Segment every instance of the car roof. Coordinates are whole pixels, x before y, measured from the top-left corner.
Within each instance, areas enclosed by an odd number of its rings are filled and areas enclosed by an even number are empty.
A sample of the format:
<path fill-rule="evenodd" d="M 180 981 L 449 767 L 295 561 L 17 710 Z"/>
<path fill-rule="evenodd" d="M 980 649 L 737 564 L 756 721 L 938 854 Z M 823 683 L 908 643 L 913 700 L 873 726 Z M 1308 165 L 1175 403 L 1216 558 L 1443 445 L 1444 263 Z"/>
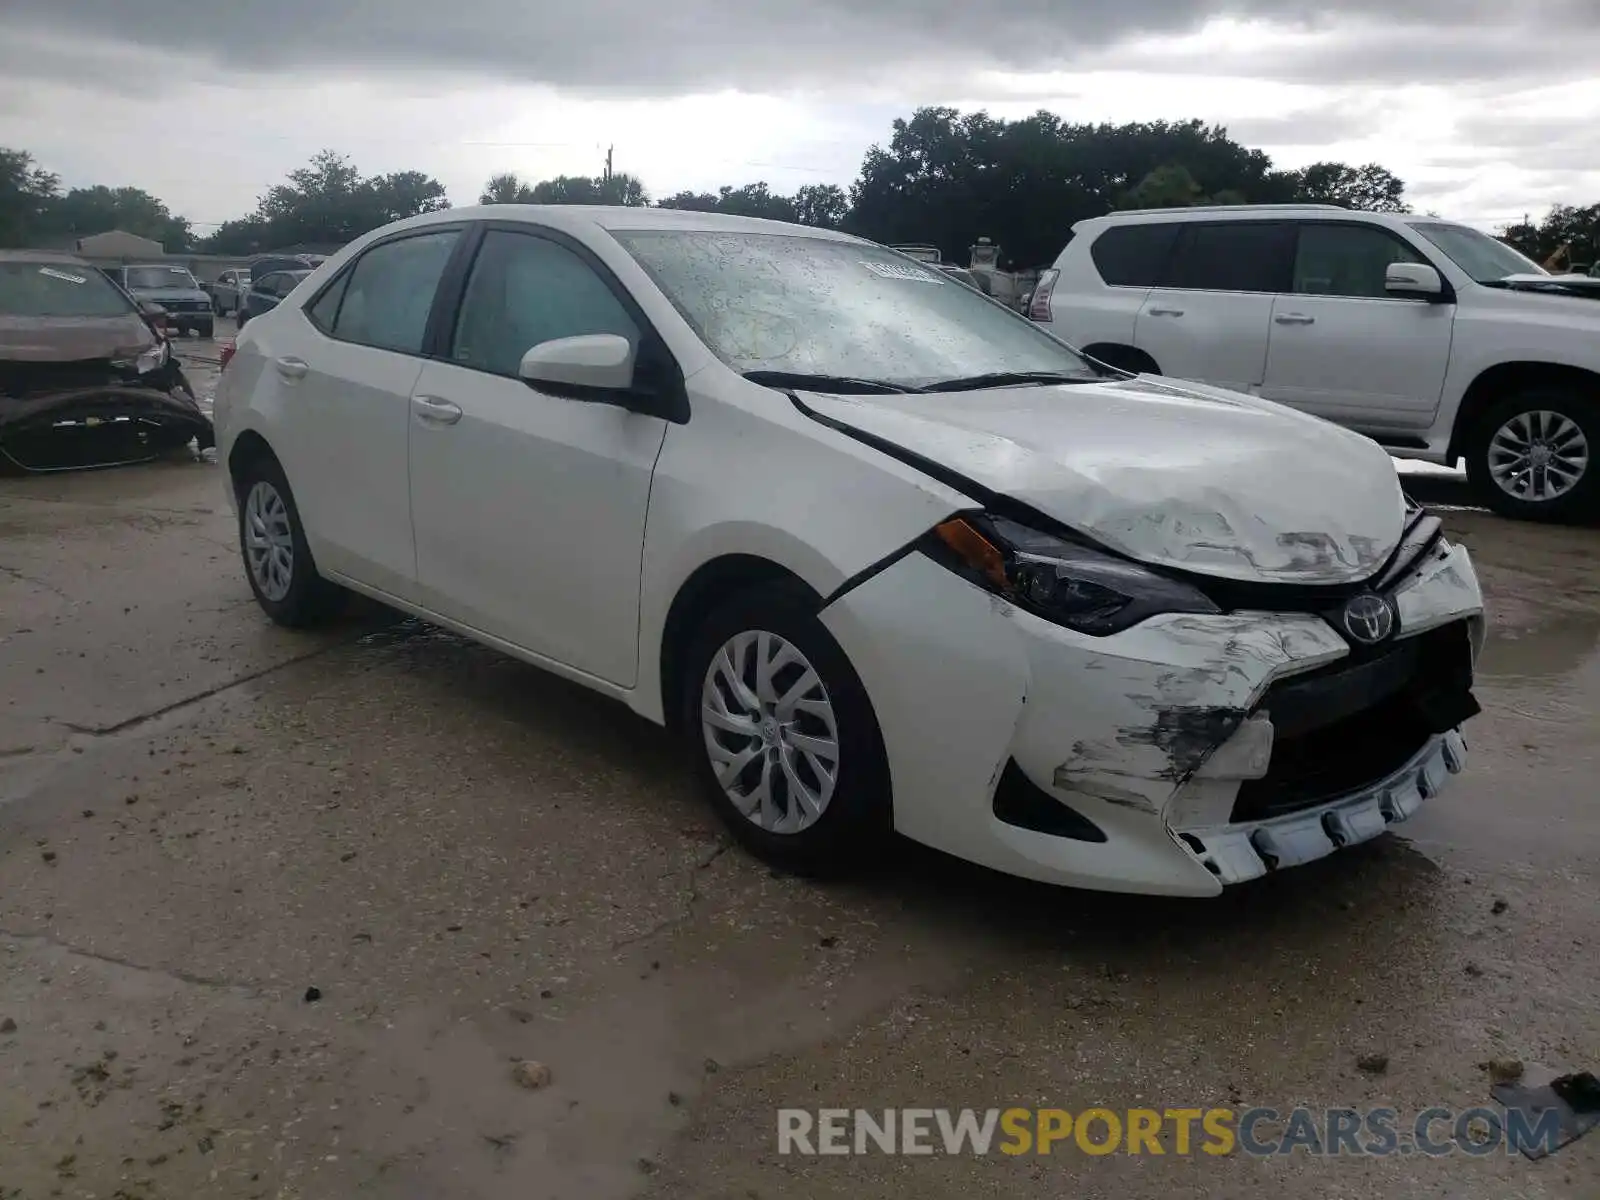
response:
<path fill-rule="evenodd" d="M 65 252 L 54 252 L 46 250 L 28 250 L 0 249 L 0 262 L 36 263 L 57 265 L 68 264 L 92 270 L 92 264 L 73 254 Z"/>
<path fill-rule="evenodd" d="M 836 231 L 761 218 L 663 208 L 586 205 L 532 205 L 500 204 L 446 209 L 410 218 L 385 228 L 391 230 L 457 222 L 495 220 L 536 224 L 579 235 L 598 228 L 610 231 L 659 229 L 698 232 L 760 233 L 862 243 L 860 238 Z"/>

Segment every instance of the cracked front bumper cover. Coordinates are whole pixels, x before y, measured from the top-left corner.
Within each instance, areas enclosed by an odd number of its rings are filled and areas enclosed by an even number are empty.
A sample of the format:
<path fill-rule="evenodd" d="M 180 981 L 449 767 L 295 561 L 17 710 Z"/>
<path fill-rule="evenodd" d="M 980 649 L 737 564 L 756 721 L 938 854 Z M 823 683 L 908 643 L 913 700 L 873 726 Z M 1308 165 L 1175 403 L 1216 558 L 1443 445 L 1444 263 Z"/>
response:
<path fill-rule="evenodd" d="M 214 445 L 213 425 L 193 397 L 180 390 L 164 391 L 153 387 L 111 383 L 17 397 L 0 397 L 0 452 L 9 463 L 25 471 L 51 471 L 146 460 L 161 449 L 195 440 L 202 449 Z"/>
<path fill-rule="evenodd" d="M 1182 843 L 1224 886 L 1245 882 L 1278 869 L 1302 865 L 1381 834 L 1392 825 L 1405 821 L 1427 800 L 1438 794 L 1448 777 L 1459 773 L 1466 764 L 1466 746 L 1459 730 L 1432 739 L 1408 764 L 1387 778 L 1313 809 L 1262 821 L 1176 831 Z"/>

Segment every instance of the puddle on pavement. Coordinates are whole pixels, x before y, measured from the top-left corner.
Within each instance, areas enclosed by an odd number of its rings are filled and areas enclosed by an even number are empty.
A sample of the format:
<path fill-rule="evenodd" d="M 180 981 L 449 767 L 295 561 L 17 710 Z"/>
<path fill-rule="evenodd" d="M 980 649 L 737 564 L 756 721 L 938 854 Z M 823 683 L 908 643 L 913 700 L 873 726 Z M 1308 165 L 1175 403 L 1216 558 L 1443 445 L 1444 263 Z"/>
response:
<path fill-rule="evenodd" d="M 1566 681 L 1593 674 L 1600 665 L 1600 612 L 1574 613 L 1568 611 L 1527 629 L 1511 630 L 1491 628 L 1477 671 L 1485 679 L 1511 683 L 1521 680 Z"/>

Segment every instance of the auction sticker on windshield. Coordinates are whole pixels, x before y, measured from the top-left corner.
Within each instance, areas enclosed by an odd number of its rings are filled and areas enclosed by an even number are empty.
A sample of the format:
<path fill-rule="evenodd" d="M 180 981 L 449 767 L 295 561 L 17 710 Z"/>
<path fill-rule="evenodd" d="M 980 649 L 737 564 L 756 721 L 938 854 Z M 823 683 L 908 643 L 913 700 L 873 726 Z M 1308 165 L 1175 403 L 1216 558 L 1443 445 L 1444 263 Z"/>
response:
<path fill-rule="evenodd" d="M 38 273 L 45 276 L 75 284 L 82 284 L 87 282 L 86 278 L 65 272 L 49 267 L 42 267 Z"/>
<path fill-rule="evenodd" d="M 898 264 L 864 261 L 860 264 L 869 270 L 883 278 L 942 285 L 944 280 L 930 272 L 915 267 Z"/>

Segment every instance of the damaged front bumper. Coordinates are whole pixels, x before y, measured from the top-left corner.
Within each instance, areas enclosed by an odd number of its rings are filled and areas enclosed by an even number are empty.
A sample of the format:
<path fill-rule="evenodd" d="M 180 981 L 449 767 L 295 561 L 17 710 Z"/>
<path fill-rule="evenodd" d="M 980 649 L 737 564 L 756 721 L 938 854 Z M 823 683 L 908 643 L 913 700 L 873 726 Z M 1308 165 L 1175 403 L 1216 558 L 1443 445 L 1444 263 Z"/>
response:
<path fill-rule="evenodd" d="M 104 382 L 28 392 L 18 395 L 0 394 L 0 462 L 29 473 L 107 466 L 145 461 L 195 440 L 201 450 L 214 445 L 214 428 L 174 363 L 156 376 L 132 383 L 113 376 Z"/>
<path fill-rule="evenodd" d="M 1408 817 L 1465 764 L 1465 746 L 1456 727 L 1472 710 L 1469 674 L 1483 637 L 1482 596 L 1465 548 L 1439 542 L 1389 594 L 1401 624 L 1396 636 L 1379 649 L 1357 652 L 1323 617 L 1309 611 L 1158 615 L 1111 637 L 1079 635 L 1021 610 L 911 552 L 826 607 L 821 618 L 849 654 L 874 704 L 889 757 L 896 829 L 915 840 L 1007 873 L 1060 884 L 1118 891 L 1200 896 L 1366 839 Z"/>

